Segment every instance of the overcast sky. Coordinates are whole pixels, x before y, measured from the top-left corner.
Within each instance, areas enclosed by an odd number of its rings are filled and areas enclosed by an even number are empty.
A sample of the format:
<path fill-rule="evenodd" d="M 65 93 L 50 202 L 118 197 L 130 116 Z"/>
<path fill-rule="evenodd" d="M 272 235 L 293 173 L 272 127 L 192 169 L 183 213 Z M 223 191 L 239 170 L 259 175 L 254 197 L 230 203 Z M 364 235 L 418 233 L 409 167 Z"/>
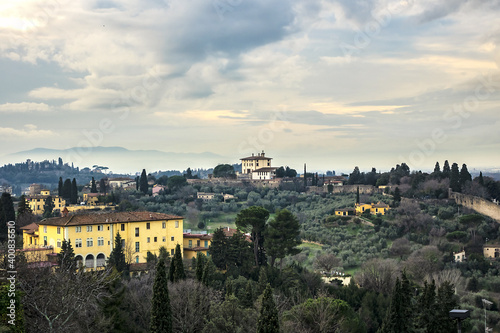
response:
<path fill-rule="evenodd" d="M 265 150 L 275 165 L 289 165 L 301 171 L 303 163 L 316 170 L 351 170 L 357 165 L 363 170 L 385 170 L 404 161 L 413 169 L 432 169 L 436 161 L 466 163 L 469 169 L 500 166 L 500 1 L 464 0 L 373 1 L 353 0 L 129 0 L 112 1 L 72 0 L 13 1 L 2 0 L 0 4 L 0 155 L 41 147 L 63 149 L 72 147 L 119 146 L 129 149 L 155 149 L 168 152 L 212 152 L 222 156 L 220 163 L 237 163 L 239 158 Z M 210 167 L 201 160 L 198 166 Z"/>

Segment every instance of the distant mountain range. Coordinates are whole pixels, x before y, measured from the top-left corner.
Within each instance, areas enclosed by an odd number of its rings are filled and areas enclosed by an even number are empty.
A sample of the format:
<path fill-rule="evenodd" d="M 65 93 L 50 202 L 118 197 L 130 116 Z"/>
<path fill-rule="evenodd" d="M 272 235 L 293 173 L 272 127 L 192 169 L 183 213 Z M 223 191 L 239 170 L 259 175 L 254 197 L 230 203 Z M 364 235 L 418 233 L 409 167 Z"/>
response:
<path fill-rule="evenodd" d="M 148 172 L 171 170 L 178 170 L 182 171 L 188 168 L 211 168 L 221 163 L 228 163 L 227 158 L 210 152 L 196 153 L 181 153 L 167 152 L 156 150 L 131 150 L 121 147 L 106 147 L 99 146 L 87 148 L 76 147 L 65 149 L 57 149 L 39 148 L 13 153 L 0 157 L 1 164 L 25 162 L 28 158 L 34 161 L 52 160 L 56 160 L 60 157 L 64 163 L 73 163 L 75 167 L 80 167 L 80 169 L 87 167 L 91 168 L 95 165 L 106 167 L 114 173 L 131 173 L 140 172 L 143 168 Z"/>

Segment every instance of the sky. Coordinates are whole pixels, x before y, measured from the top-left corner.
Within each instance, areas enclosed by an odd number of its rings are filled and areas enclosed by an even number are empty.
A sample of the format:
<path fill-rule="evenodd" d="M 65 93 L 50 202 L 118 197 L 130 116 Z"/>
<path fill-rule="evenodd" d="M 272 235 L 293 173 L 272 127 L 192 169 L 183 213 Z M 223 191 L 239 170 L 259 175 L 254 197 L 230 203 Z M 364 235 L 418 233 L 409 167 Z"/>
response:
<path fill-rule="evenodd" d="M 305 162 L 310 170 L 352 170 L 355 166 L 368 171 L 373 167 L 383 171 L 403 162 L 413 170 L 433 170 L 436 161 L 465 163 L 472 169 L 500 167 L 500 1 L 464 0 L 378 0 L 189 0 L 70 0 L 0 1 L 0 156 L 40 147 L 58 149 L 118 146 L 133 150 L 151 149 L 179 153 L 211 152 L 220 155 L 220 163 L 238 163 L 239 159 L 264 150 L 273 160 L 273 165 L 287 165 L 301 171 Z M 193 167 L 214 167 L 201 159 Z"/>

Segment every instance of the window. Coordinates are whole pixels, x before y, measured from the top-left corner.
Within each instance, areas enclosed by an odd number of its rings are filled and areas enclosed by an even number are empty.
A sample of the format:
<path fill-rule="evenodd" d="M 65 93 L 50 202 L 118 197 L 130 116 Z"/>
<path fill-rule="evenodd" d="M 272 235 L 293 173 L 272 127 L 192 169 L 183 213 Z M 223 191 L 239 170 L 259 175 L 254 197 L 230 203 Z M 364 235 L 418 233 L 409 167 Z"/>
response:
<path fill-rule="evenodd" d="M 81 248 L 82 246 L 82 239 L 76 239 L 75 242 L 75 248 Z"/>
<path fill-rule="evenodd" d="M 146 225 L 146 229 L 148 229 L 149 231 L 150 227 L 150 222 L 147 222 Z"/>
<path fill-rule="evenodd" d="M 166 227 L 166 223 L 164 220 L 162 223 L 162 228 L 165 229 Z"/>
<path fill-rule="evenodd" d="M 98 225 L 97 228 L 98 231 L 103 231 L 104 229 L 103 230 L 103 225 Z"/>
<path fill-rule="evenodd" d="M 44 236 L 44 246 L 47 246 L 47 236 Z"/>
<path fill-rule="evenodd" d="M 61 228 L 59 227 L 57 227 L 57 234 L 60 234 L 61 232 Z"/>
<path fill-rule="evenodd" d="M 43 228 L 43 232 L 46 233 L 47 233 L 47 226 L 44 226 Z"/>
<path fill-rule="evenodd" d="M 175 228 L 178 228 L 179 226 L 179 221 L 175 221 Z"/>
<path fill-rule="evenodd" d="M 59 247 L 60 249 L 61 245 L 61 240 L 59 239 L 57 239 L 57 247 Z"/>
<path fill-rule="evenodd" d="M 135 229 L 135 236 L 138 237 L 139 235 L 139 229 L 137 226 Z"/>
<path fill-rule="evenodd" d="M 163 236 L 162 241 L 165 242 L 166 242 L 166 238 L 167 237 Z"/>
<path fill-rule="evenodd" d="M 157 237 L 154 237 L 154 242 L 157 242 Z"/>
<path fill-rule="evenodd" d="M 192 240 L 189 240 L 189 246 L 187 247 L 192 248 Z"/>
<path fill-rule="evenodd" d="M 171 236 L 171 241 L 174 241 L 174 236 Z"/>
<path fill-rule="evenodd" d="M 140 244 L 141 243 L 137 242 L 135 244 L 135 252 L 139 252 L 140 248 Z"/>
<path fill-rule="evenodd" d="M 126 240 L 122 239 L 122 248 L 125 248 L 125 241 Z"/>
<path fill-rule="evenodd" d="M 125 224 L 121 224 L 121 231 L 125 231 Z"/>
<path fill-rule="evenodd" d="M 87 232 L 92 232 L 92 226 L 87 226 L 86 230 L 87 228 Z"/>
<path fill-rule="evenodd" d="M 98 244 L 96 245 L 100 246 L 104 246 L 104 238 L 102 237 L 98 237 L 97 240 Z"/>
<path fill-rule="evenodd" d="M 87 238 L 87 247 L 92 247 L 93 245 L 93 238 Z"/>
<path fill-rule="evenodd" d="M 172 256 L 176 253 L 174 253 L 174 249 L 171 249 L 171 254 Z"/>
<path fill-rule="evenodd" d="M 80 233 L 81 231 L 81 226 L 77 226 L 76 228 L 75 226 L 75 231 L 76 233 Z"/>
<path fill-rule="evenodd" d="M 150 237 L 147 237 L 147 243 L 150 243 Z"/>

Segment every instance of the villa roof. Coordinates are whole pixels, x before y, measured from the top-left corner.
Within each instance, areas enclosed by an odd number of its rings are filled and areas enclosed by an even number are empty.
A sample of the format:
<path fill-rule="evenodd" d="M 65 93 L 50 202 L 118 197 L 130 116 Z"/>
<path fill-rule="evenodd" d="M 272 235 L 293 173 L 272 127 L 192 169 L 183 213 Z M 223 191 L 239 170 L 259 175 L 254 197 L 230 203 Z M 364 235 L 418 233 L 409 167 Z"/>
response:
<path fill-rule="evenodd" d="M 263 156 L 259 156 L 257 155 L 258 156 L 253 156 L 242 158 L 239 159 L 242 160 L 260 160 L 267 159 L 265 160 L 270 160 L 273 158 Z"/>
<path fill-rule="evenodd" d="M 30 224 L 20 228 L 22 230 L 26 230 L 27 235 L 28 234 L 32 234 L 37 230 L 38 230 L 39 225 L 34 222 Z"/>
<path fill-rule="evenodd" d="M 183 236 L 185 238 L 194 238 L 204 240 L 208 240 L 212 239 L 212 235 L 210 234 L 196 234 L 184 233 Z"/>
<path fill-rule="evenodd" d="M 141 212 L 102 212 L 68 216 L 62 217 L 46 218 L 38 223 L 42 225 L 65 226 L 92 225 L 94 224 L 113 223 L 136 222 L 150 221 L 183 219 L 183 217 L 167 214 L 143 211 Z"/>

